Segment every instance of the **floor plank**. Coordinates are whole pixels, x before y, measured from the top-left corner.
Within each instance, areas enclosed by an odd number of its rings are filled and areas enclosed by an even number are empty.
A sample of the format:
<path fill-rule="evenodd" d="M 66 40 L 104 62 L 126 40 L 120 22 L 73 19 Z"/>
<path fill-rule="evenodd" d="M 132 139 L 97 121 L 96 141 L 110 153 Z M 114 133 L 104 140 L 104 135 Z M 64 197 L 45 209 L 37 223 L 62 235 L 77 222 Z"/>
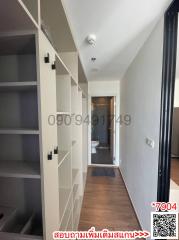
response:
<path fill-rule="evenodd" d="M 79 230 L 84 231 L 89 230 L 93 225 L 97 230 L 101 230 L 107 228 L 110 230 L 120 230 L 118 231 L 126 230 L 124 231 L 141 230 L 133 208 L 120 173 L 118 169 L 114 169 L 115 173 L 115 177 L 107 176 L 91 176 L 94 168 L 90 167 L 88 170 L 87 179 L 83 203 L 79 225 Z"/>

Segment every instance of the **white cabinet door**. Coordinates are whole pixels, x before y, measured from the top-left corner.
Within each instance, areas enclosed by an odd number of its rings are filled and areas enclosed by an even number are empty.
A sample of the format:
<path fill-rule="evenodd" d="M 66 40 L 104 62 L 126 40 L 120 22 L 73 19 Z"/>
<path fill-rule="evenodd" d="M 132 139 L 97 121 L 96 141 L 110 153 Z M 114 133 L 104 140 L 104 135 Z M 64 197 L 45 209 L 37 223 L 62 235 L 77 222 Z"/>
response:
<path fill-rule="evenodd" d="M 53 231 L 57 231 L 59 228 L 59 201 L 58 178 L 58 158 L 57 154 L 54 154 L 54 150 L 57 146 L 57 126 L 55 120 L 53 123 L 53 119 L 56 119 L 56 74 L 55 70 L 52 70 L 52 65 L 55 60 L 55 53 L 51 45 L 45 36 L 41 31 L 38 38 L 39 54 L 40 65 L 39 68 L 39 98 L 40 108 L 41 136 L 41 161 L 42 183 L 42 193 L 43 215 L 45 240 L 51 240 L 53 239 L 52 235 Z M 52 160 L 48 160 L 48 154 L 52 153 Z M 44 58 L 49 56 L 49 64 L 48 62 L 48 58 L 46 64 Z M 48 123 L 50 118 L 50 124 Z"/>

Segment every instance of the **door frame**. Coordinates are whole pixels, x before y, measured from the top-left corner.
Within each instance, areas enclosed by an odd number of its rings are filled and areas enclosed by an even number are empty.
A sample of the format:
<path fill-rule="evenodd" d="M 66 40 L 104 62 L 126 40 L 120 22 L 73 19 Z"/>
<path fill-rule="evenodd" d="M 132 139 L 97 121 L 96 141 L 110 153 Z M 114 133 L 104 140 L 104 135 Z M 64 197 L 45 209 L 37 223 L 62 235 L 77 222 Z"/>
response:
<path fill-rule="evenodd" d="M 164 35 L 163 58 L 163 70 L 162 75 L 161 98 L 160 126 L 159 152 L 158 182 L 157 201 L 160 202 L 169 202 L 170 184 L 171 157 L 171 148 L 172 130 L 173 112 L 174 96 L 175 84 L 176 68 L 177 52 L 178 18 L 179 4 L 178 0 L 174 0 L 166 11 L 164 19 Z"/>
<path fill-rule="evenodd" d="M 115 158 L 115 161 L 113 161 L 113 164 L 93 164 L 91 160 L 91 108 L 92 98 L 95 97 L 114 97 L 114 106 L 115 116 L 117 116 L 117 110 L 116 105 L 118 100 L 118 96 L 113 94 L 103 94 L 105 95 L 101 94 L 103 95 L 93 95 L 89 96 L 88 101 L 88 107 L 89 115 L 88 113 L 89 118 L 88 133 L 88 147 L 89 145 L 88 152 L 88 165 L 91 166 L 111 167 L 117 167 L 119 166 L 119 162 L 118 159 L 116 159 L 118 155 L 117 152 L 116 144 L 117 144 L 117 134 L 116 121 L 115 123 L 115 127 L 114 142 L 114 146 L 113 148 L 115 149 L 113 154 Z"/>

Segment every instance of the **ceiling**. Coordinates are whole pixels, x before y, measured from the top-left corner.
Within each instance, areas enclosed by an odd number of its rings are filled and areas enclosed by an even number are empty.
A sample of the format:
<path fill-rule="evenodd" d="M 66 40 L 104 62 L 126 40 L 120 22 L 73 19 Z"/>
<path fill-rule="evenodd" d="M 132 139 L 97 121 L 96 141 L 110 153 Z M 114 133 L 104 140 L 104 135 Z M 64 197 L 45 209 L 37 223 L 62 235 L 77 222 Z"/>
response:
<path fill-rule="evenodd" d="M 121 79 L 138 52 L 150 34 L 155 25 L 170 4 L 171 0 L 87 0 L 63 0 L 63 3 L 76 45 L 78 49 L 84 70 L 88 80 L 112 80 Z M 96 44 L 92 46 L 87 43 L 86 38 L 91 33 L 96 35 L 97 39 Z M 96 58 L 95 62 L 90 61 L 92 57 Z"/>

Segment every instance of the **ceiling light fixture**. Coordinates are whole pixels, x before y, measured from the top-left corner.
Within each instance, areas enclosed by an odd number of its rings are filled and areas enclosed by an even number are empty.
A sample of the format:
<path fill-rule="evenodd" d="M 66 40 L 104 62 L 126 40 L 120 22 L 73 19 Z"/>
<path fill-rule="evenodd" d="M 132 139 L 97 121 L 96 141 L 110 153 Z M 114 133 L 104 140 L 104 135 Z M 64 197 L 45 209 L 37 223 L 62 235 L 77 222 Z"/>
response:
<path fill-rule="evenodd" d="M 89 34 L 87 37 L 87 41 L 90 45 L 94 45 L 96 42 L 96 35 L 94 34 Z"/>

